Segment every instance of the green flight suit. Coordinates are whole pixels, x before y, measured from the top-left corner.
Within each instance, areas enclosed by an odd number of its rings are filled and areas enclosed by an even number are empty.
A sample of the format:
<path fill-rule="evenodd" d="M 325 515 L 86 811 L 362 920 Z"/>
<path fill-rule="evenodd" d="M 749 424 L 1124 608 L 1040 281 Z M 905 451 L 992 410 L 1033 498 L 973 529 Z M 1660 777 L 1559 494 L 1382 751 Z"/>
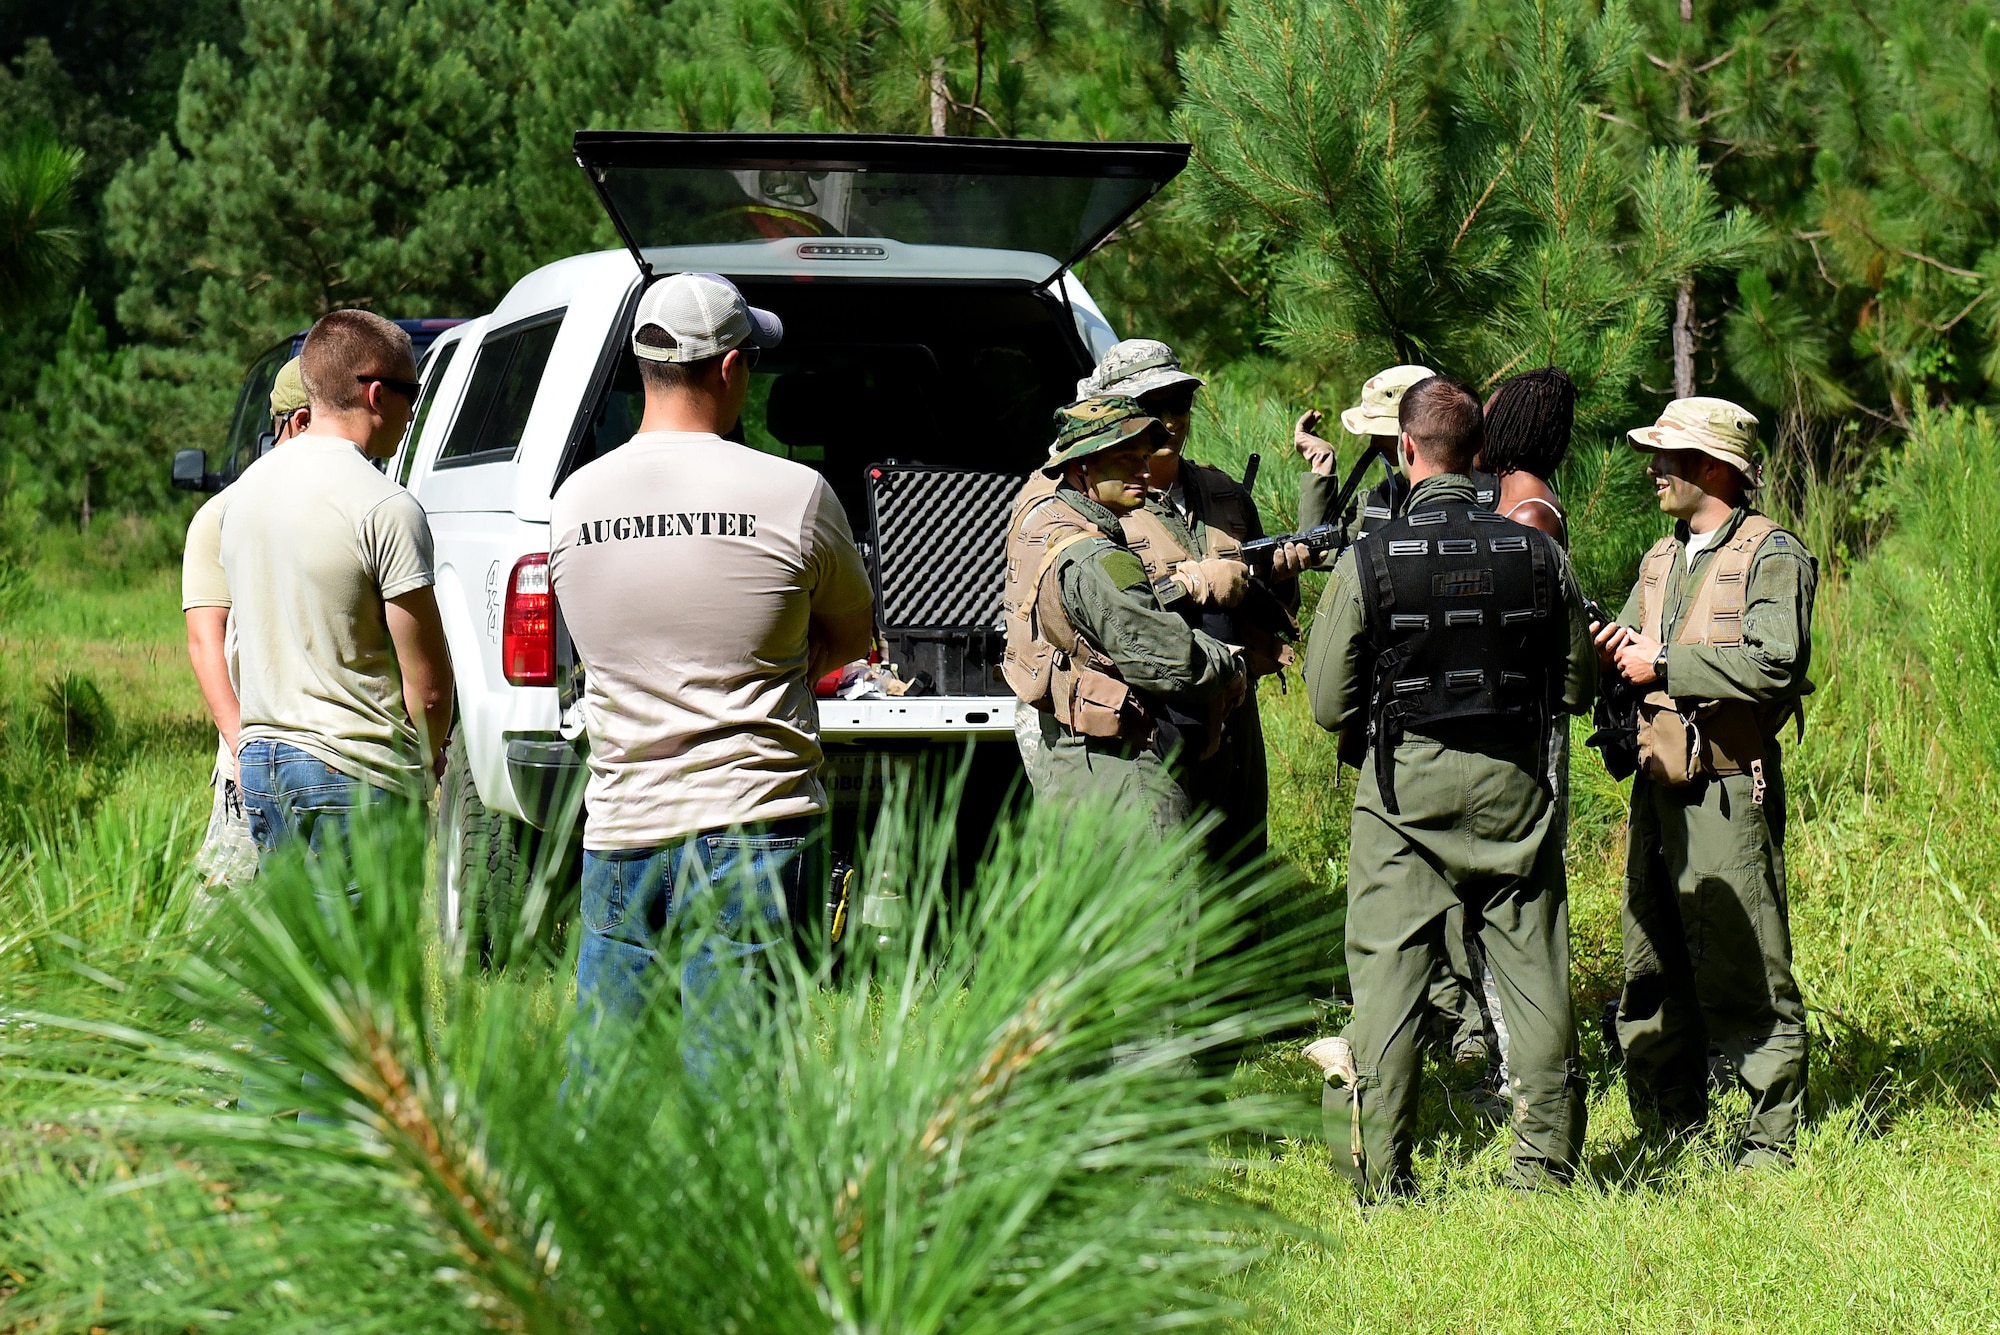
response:
<path fill-rule="evenodd" d="M 1075 630 L 1116 665 L 1125 683 L 1146 698 L 1170 701 L 1187 713 L 1201 713 L 1236 680 L 1240 670 L 1233 650 L 1160 607 L 1138 557 L 1125 548 L 1117 515 L 1064 483 L 1061 499 L 1097 526 L 1106 537 L 1085 539 L 1063 550 L 1048 578 L 1056 579 L 1063 608 Z M 1029 773 L 1038 797 L 1060 800 L 1067 795 L 1108 792 L 1119 804 L 1138 803 L 1151 811 L 1155 827 L 1164 833 L 1188 819 L 1194 808 L 1185 784 L 1187 760 L 1176 756 L 1171 765 L 1158 748 L 1071 733 L 1047 713 L 1036 711 L 1040 734 L 1039 761 Z"/>
<path fill-rule="evenodd" d="M 1455 924 L 1474 920 L 1510 1032 L 1508 1098 L 1514 1135 L 1509 1181 L 1524 1188 L 1567 1179 L 1574 1172 L 1584 1135 L 1584 1092 L 1569 983 L 1567 892 L 1558 807 L 1543 769 L 1546 747 L 1514 726 L 1459 727 L 1447 742 L 1412 731 L 1397 745 L 1393 763 L 1399 815 L 1385 810 L 1372 756 L 1361 761 L 1350 847 L 1346 956 L 1356 1009 L 1348 1031 L 1361 1084 L 1361 1166 L 1356 1168 L 1351 1145 L 1351 1093 L 1328 1082 L 1322 1105 L 1334 1164 L 1369 1198 L 1410 1190 L 1412 1141 L 1420 1090 L 1420 1044 L 1431 988 Z M 1371 702 L 1368 637 L 1354 553 L 1339 559 L 1311 627 L 1305 679 L 1318 724 L 1343 736 L 1343 755 L 1358 756 Z M 1566 560 L 1560 568 L 1570 636 L 1559 705 L 1580 713 L 1594 700 L 1597 664 L 1579 591 Z M 1410 502 L 1475 499 L 1471 481 L 1462 475 L 1440 475 L 1418 483 Z"/>
<path fill-rule="evenodd" d="M 1645 1128 L 1689 1131 L 1706 1121 L 1709 1057 L 1714 1049 L 1733 1067 L 1753 1102 L 1741 1158 L 1750 1164 L 1788 1157 L 1803 1108 L 1807 1063 L 1805 1009 L 1793 974 L 1783 855 L 1785 802 L 1780 739 L 1766 738 L 1763 766 L 1768 789 L 1758 805 L 1749 773 L 1667 789 L 1641 776 L 1634 779 L 1621 924 L 1626 970 L 1617 1023 L 1633 1114 Z M 1809 690 L 1810 628 L 1817 562 L 1793 534 L 1775 531 L 1757 548 L 1748 571 L 1740 647 L 1674 644 L 1716 551 L 1729 541 L 1750 511 L 1739 508 L 1688 565 L 1685 524 L 1677 527 L 1675 556 L 1664 586 L 1664 638 L 1669 644 L 1665 689 L 1678 700 L 1736 699 L 1762 703 L 1797 699 Z M 1637 631 L 1643 626 L 1642 583 L 1630 596 L 1618 622 Z"/>
<path fill-rule="evenodd" d="M 1438 962 L 1429 989 L 1429 1003 L 1439 1035 L 1457 1063 L 1469 1065 L 1486 1060 L 1490 1075 L 1503 1060 L 1501 1028 L 1489 1011 L 1490 1004 L 1481 969 L 1467 941 L 1466 925 L 1455 911 L 1446 936 L 1447 956 Z M 1350 543 L 1356 536 L 1404 513 L 1412 496 L 1405 474 L 1396 470 L 1350 502 L 1344 514 L 1333 514 L 1342 478 L 1309 472 L 1299 475 L 1298 525 L 1301 533 L 1329 522 L 1341 526 Z M 1497 497 L 1497 481 L 1482 476 L 1474 486 L 1490 482 Z"/>

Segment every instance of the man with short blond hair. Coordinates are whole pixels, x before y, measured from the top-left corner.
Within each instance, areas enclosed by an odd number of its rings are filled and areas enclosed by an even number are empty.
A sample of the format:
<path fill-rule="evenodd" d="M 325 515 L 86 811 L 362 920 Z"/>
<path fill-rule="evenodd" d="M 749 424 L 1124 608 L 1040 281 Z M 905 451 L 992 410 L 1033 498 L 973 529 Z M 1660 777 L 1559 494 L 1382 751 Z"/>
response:
<path fill-rule="evenodd" d="M 237 638 L 241 711 L 239 777 L 253 835 L 265 855 L 299 838 L 315 850 L 343 834 L 355 807 L 391 795 L 420 801 L 429 786 L 451 718 L 452 677 L 435 595 L 431 534 L 420 504 L 372 463 L 392 456 L 411 418 L 418 387 L 410 337 L 394 323 L 368 312 L 345 310 L 324 316 L 308 334 L 300 359 L 312 415 L 310 430 L 255 462 L 224 494 L 220 550 Z"/>

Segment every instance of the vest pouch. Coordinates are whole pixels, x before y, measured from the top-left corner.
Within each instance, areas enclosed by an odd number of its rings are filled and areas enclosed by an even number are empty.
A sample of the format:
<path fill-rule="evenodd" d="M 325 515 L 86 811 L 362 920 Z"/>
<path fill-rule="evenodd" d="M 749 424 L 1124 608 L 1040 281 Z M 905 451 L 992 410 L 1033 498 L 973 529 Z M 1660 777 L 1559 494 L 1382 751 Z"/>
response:
<path fill-rule="evenodd" d="M 1694 750 L 1698 777 L 1706 778 L 1731 776 L 1750 772 L 1752 764 L 1763 757 L 1766 737 L 1755 705 L 1741 700 L 1704 701 L 1693 713 L 1696 736 Z"/>
<path fill-rule="evenodd" d="M 1638 741 L 1640 773 L 1650 781 L 1664 787 L 1682 787 L 1694 780 L 1693 738 L 1687 721 L 1672 698 L 1663 692 L 1653 690 L 1641 700 L 1638 707 Z"/>
<path fill-rule="evenodd" d="M 1113 739 L 1124 736 L 1135 719 L 1129 716 L 1127 708 L 1133 694 L 1127 684 L 1107 674 L 1087 669 L 1079 669 L 1070 685 L 1071 707 L 1067 725 L 1074 732 L 1090 737 Z"/>

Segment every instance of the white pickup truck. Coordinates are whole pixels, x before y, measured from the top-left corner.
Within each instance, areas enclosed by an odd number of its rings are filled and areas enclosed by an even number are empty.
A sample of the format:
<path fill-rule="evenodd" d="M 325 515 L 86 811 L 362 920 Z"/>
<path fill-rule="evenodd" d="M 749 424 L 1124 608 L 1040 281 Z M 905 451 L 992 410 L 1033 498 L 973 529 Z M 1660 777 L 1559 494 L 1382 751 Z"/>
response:
<path fill-rule="evenodd" d="M 524 276 L 491 314 L 445 331 L 425 356 L 417 416 L 392 469 L 425 505 L 436 541 L 438 592 L 458 682 L 458 720 L 440 807 L 440 908 L 447 933 L 457 931 L 475 865 L 510 873 L 557 817 L 583 763 L 574 710 L 573 662 L 546 577 L 551 495 L 570 473 L 633 434 L 643 399 L 628 339 L 632 309 L 649 280 L 678 271 L 720 272 L 785 322 L 785 342 L 757 365 L 741 431 L 746 444 L 815 466 L 842 500 L 875 582 L 880 651 L 909 689 L 900 695 L 818 701 L 838 846 L 851 843 L 857 814 L 884 769 L 932 755 L 955 765 L 972 753 L 962 826 L 971 855 L 1017 777 L 1012 698 L 1000 676 L 1000 604 L 1009 503 L 1022 478 L 1045 458 L 1052 414 L 1116 336 L 1070 270 L 1186 165 L 1186 145 L 1063 143 L 879 136 L 715 135 L 591 131 L 576 135 L 575 153 L 627 248 L 565 259 Z"/>

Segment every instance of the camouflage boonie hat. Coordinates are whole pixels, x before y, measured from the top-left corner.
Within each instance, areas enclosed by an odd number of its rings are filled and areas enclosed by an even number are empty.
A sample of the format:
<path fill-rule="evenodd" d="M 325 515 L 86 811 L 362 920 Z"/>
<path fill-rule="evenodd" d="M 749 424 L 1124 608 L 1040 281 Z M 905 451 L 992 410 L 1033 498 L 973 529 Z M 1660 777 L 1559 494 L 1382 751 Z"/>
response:
<path fill-rule="evenodd" d="M 272 416 L 287 415 L 309 406 L 308 394 L 302 377 L 301 358 L 293 357 L 282 366 L 275 379 L 269 397 L 269 411 Z"/>
<path fill-rule="evenodd" d="M 1172 349 L 1163 342 L 1147 339 L 1128 339 L 1118 343 L 1108 350 L 1091 374 L 1077 383 L 1078 399 L 1109 393 L 1137 398 L 1147 393 L 1180 385 L 1199 387 L 1205 383 L 1202 379 L 1184 371 Z"/>
<path fill-rule="evenodd" d="M 1158 419 L 1147 415 L 1135 399 L 1128 396 L 1106 394 L 1091 397 L 1058 410 L 1056 417 L 1059 433 L 1050 455 L 1041 471 L 1050 478 L 1059 475 L 1066 464 L 1116 447 L 1159 426 Z"/>
<path fill-rule="evenodd" d="M 1695 451 L 1717 458 L 1735 467 L 1753 486 L 1761 484 L 1761 467 L 1752 459 L 1758 419 L 1738 404 L 1717 398 L 1693 397 L 1670 401 L 1654 425 L 1630 430 L 1628 436 L 1636 448 L 1644 452 Z"/>

